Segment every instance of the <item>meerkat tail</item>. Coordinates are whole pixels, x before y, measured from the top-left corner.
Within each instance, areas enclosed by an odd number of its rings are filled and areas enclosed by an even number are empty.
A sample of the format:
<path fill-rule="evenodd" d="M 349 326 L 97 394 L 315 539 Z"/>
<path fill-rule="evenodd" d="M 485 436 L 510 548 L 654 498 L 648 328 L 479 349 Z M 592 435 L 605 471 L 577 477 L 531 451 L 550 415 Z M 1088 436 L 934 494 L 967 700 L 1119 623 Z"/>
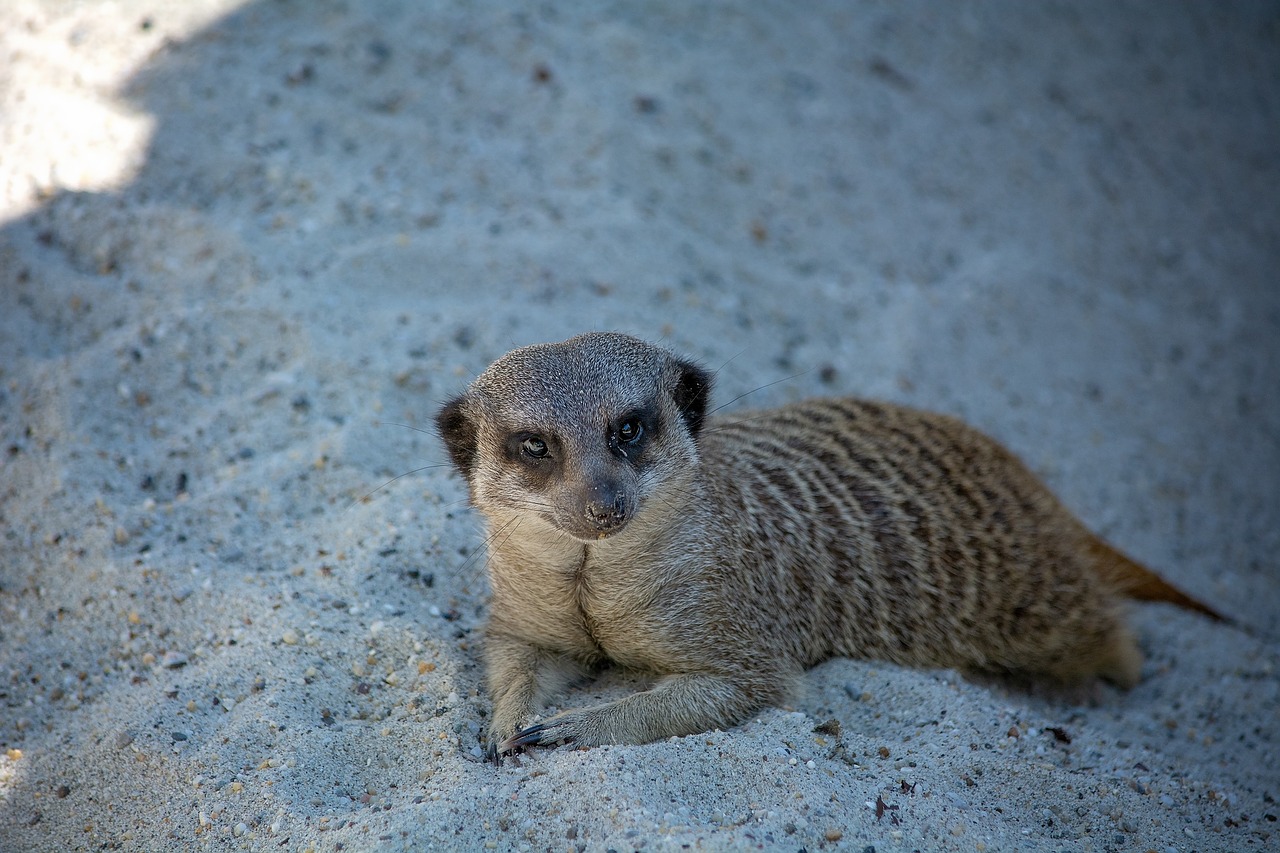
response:
<path fill-rule="evenodd" d="M 1141 601 L 1162 602 L 1170 603 L 1208 616 L 1216 621 L 1225 622 L 1230 620 L 1212 608 L 1181 591 L 1156 574 L 1098 538 L 1092 536 L 1086 547 L 1100 576 L 1124 595 Z"/>

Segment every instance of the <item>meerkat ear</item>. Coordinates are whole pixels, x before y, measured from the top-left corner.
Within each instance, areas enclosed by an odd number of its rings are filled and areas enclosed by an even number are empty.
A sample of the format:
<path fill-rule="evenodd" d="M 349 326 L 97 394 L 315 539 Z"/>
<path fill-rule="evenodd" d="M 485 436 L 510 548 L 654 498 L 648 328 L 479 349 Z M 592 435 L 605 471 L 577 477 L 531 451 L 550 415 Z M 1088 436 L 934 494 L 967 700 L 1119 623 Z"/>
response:
<path fill-rule="evenodd" d="M 687 361 L 677 361 L 679 375 L 673 391 L 673 397 L 692 436 L 697 437 L 700 431 L 707 411 L 713 378 L 711 373 L 699 366 Z"/>
<path fill-rule="evenodd" d="M 456 398 L 445 404 L 436 417 L 436 426 L 439 434 L 445 444 L 453 463 L 469 482 L 474 465 L 476 452 L 476 427 L 464 410 L 465 395 Z"/>

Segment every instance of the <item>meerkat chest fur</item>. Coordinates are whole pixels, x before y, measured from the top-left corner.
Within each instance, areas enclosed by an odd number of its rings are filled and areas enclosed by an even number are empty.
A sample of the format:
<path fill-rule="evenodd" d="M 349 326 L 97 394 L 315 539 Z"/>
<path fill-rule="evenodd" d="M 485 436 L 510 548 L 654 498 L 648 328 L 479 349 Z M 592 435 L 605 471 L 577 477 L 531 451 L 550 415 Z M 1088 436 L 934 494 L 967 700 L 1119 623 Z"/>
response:
<path fill-rule="evenodd" d="M 671 649 L 682 630 L 670 623 L 685 606 L 673 604 L 668 598 L 688 599 L 691 587 L 673 582 L 672 575 L 693 557 L 686 550 L 670 547 L 687 517 L 648 530 L 641 520 L 626 534 L 584 543 L 545 527 L 528 517 L 512 522 L 510 537 L 497 537 L 489 547 L 489 575 L 492 589 L 491 626 L 532 640 L 549 649 L 573 655 L 589 663 L 607 660 L 636 668 L 663 669 L 680 656 Z M 664 572 L 646 571 L 654 566 L 665 566 Z"/>

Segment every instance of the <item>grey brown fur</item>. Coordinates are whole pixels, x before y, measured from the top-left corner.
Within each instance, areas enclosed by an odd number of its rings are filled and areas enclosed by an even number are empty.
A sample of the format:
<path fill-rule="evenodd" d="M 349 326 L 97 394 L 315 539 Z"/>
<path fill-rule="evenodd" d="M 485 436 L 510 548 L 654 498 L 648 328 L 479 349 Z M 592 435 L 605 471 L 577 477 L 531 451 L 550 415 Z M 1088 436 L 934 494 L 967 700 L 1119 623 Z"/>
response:
<path fill-rule="evenodd" d="M 658 347 L 621 334 L 592 333 L 561 343 L 520 348 L 498 360 L 437 416 L 440 431 L 487 524 L 492 603 L 484 647 L 493 706 L 488 743 L 497 755 L 539 742 L 640 743 L 732 725 L 787 697 L 802 670 L 837 654 L 880 659 L 906 665 L 1017 673 L 1073 684 L 1100 676 L 1126 688 L 1138 681 L 1142 657 L 1122 618 L 1120 595 L 1168 600 L 1213 614 L 1094 537 L 1016 458 L 997 443 L 950 417 L 856 399 L 825 399 L 704 420 L 712 378 L 703 369 Z M 540 705 L 591 668 L 607 661 L 656 673 L 653 687 L 609 704 L 562 713 L 530 727 Z"/>

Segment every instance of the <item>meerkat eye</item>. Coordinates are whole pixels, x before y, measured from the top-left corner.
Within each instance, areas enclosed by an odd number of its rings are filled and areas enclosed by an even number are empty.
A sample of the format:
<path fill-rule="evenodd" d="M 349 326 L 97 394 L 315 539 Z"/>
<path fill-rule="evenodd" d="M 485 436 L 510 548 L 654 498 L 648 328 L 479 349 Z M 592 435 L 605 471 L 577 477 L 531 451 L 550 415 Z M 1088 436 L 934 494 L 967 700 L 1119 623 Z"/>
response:
<path fill-rule="evenodd" d="M 620 441 L 624 443 L 631 444 L 639 440 L 644 431 L 643 425 L 639 418 L 635 417 L 631 417 L 623 421 L 617 428 L 617 436 Z"/>
<path fill-rule="evenodd" d="M 540 436 L 529 436 L 524 439 L 521 445 L 521 448 L 524 454 L 532 458 L 539 459 L 546 457 L 548 453 L 548 447 L 546 442 Z"/>

